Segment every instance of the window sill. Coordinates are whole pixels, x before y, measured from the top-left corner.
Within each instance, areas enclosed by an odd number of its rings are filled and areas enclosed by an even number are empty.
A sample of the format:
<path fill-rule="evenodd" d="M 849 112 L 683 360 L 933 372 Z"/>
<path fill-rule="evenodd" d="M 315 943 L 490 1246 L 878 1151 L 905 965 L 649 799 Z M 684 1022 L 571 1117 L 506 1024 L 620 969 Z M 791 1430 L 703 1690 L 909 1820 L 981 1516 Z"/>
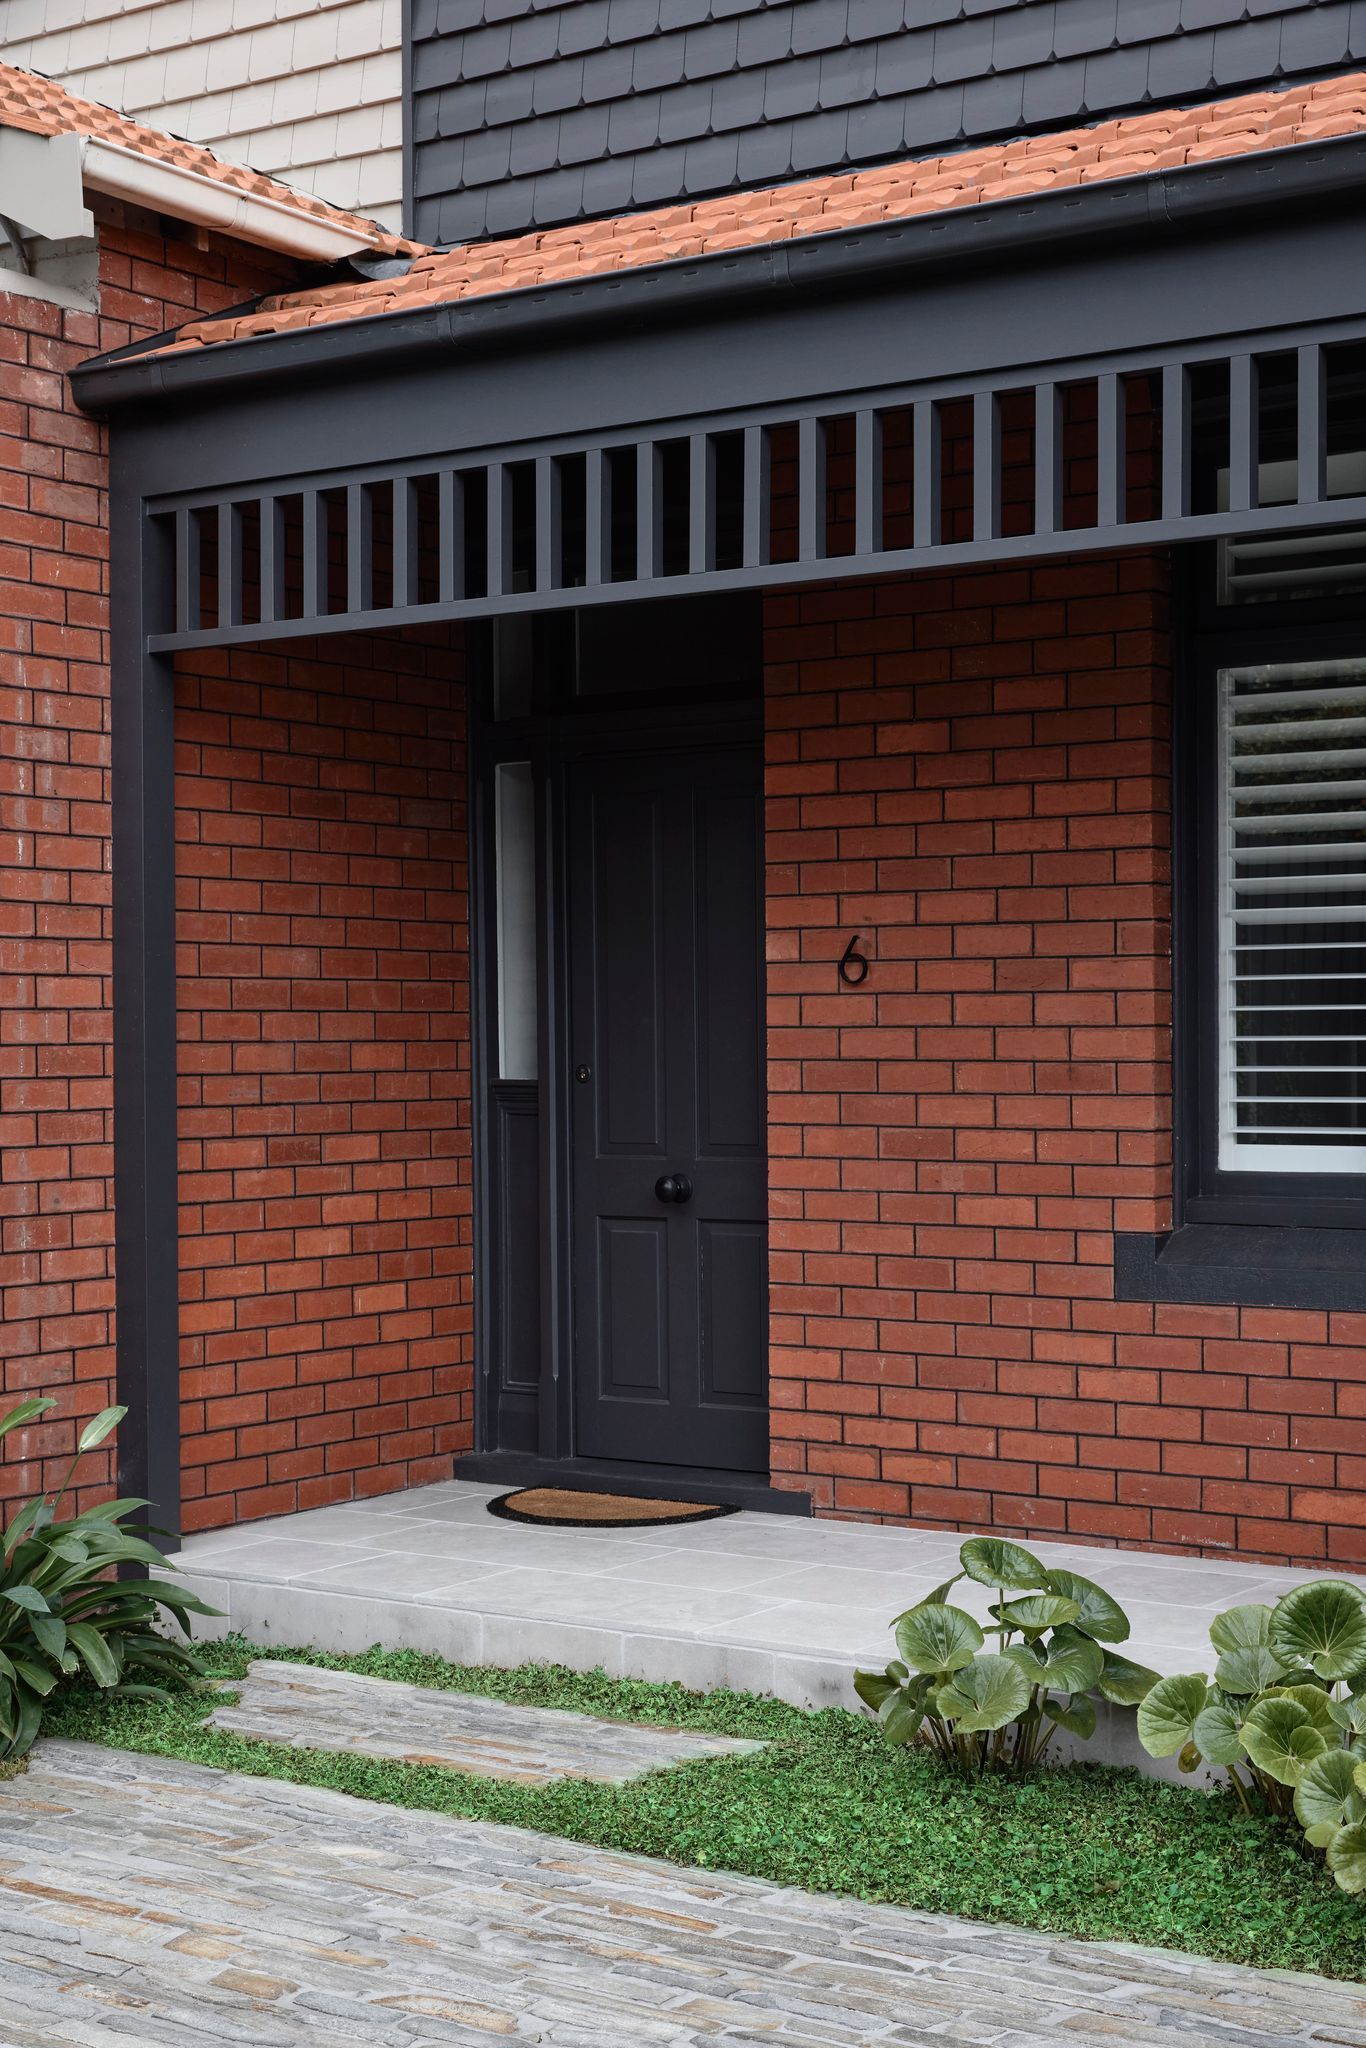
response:
<path fill-rule="evenodd" d="M 1115 1298 L 1120 1300 L 1332 1310 L 1366 1310 L 1366 1238 L 1357 1230 L 1191 1223 L 1165 1235 L 1118 1233 L 1115 1239 Z"/>

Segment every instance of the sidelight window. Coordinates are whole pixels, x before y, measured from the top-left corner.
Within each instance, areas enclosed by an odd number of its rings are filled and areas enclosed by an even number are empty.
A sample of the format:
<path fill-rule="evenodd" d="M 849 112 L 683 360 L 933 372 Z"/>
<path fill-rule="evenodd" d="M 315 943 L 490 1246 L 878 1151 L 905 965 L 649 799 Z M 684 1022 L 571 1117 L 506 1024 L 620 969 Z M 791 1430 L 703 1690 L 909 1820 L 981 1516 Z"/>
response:
<path fill-rule="evenodd" d="M 532 771 L 529 762 L 502 762 L 494 771 L 495 821 L 496 964 L 498 1079 L 505 1081 L 531 1081 L 537 1077 L 537 961 L 535 859 L 535 801 Z"/>

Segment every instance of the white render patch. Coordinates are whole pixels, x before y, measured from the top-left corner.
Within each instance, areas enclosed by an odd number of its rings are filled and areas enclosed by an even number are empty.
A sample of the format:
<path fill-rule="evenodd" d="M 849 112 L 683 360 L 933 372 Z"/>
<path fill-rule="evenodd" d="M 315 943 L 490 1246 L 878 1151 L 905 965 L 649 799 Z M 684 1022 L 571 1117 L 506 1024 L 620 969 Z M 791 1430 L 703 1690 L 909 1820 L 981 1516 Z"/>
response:
<path fill-rule="evenodd" d="M 266 1658 L 252 1662 L 245 1680 L 230 1685 L 238 1701 L 215 1708 L 209 1722 L 227 1731 L 296 1748 L 367 1755 L 540 1786 L 568 1778 L 623 1784 L 654 1770 L 700 1759 L 754 1753 L 763 1743 L 665 1727 L 632 1724 Z"/>
<path fill-rule="evenodd" d="M 3 0 L 4 61 L 55 79 L 69 89 L 323 199 L 400 232 L 402 204 L 401 0 L 84 0 Z"/>

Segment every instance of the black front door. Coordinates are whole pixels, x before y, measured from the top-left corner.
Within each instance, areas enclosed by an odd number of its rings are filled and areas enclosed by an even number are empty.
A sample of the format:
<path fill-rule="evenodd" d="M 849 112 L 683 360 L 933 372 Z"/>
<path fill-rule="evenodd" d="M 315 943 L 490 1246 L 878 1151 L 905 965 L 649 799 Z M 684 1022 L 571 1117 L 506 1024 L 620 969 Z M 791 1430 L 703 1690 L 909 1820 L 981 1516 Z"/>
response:
<path fill-rule="evenodd" d="M 766 1117 L 762 1019 L 761 768 L 756 745 L 581 757 L 572 768 L 569 812 L 575 1405 L 579 1456 L 752 1473 L 767 1472 L 766 1337 Z"/>

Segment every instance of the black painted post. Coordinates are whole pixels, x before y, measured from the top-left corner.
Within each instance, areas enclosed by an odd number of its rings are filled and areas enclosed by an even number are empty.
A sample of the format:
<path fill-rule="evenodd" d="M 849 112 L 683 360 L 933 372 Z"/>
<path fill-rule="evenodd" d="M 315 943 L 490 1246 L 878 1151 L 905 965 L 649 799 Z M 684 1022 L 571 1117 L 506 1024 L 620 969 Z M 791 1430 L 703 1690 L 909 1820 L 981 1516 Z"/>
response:
<path fill-rule="evenodd" d="M 152 521 L 135 492 L 116 489 L 111 506 L 111 635 L 114 1146 L 118 1400 L 129 1410 L 118 1434 L 119 1492 L 150 1499 L 149 1520 L 175 1545 L 180 1528 L 180 1465 L 174 923 L 174 794 L 172 657 L 148 652 L 148 637 L 173 628 L 174 550 L 170 520 Z"/>

